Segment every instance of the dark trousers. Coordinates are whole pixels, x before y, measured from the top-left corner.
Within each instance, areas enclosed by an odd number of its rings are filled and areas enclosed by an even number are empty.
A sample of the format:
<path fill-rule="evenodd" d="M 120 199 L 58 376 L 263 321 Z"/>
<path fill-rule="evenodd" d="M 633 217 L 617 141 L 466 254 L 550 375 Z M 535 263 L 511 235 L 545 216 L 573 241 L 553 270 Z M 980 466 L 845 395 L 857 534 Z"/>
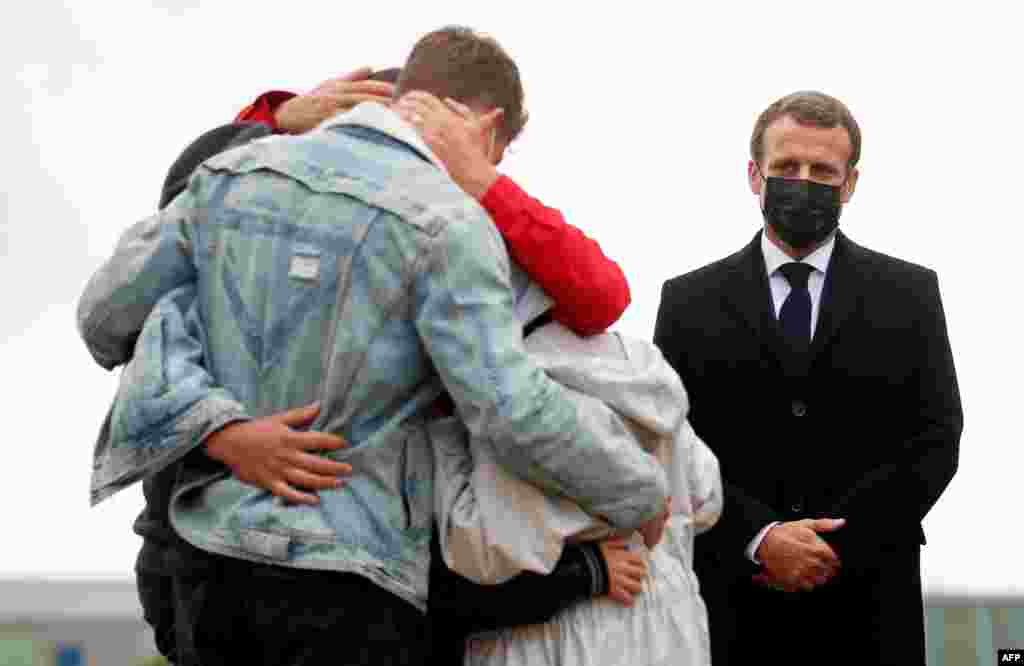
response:
<path fill-rule="evenodd" d="M 431 635 L 428 617 L 409 603 L 357 574 L 294 569 L 260 564 L 204 553 L 193 548 L 175 550 L 178 560 L 170 577 L 174 611 L 176 663 L 180 666 L 235 664 L 278 666 L 389 664 L 425 664 L 431 653 Z"/>
<path fill-rule="evenodd" d="M 702 592 L 708 609 L 713 665 L 724 666 L 763 662 L 768 658 L 793 666 L 816 664 L 925 666 L 924 615 L 917 548 L 903 552 L 890 554 L 876 567 L 861 569 L 846 567 L 833 581 L 813 591 L 789 593 L 763 588 L 741 579 L 725 585 L 705 571 L 698 570 Z"/>
<path fill-rule="evenodd" d="M 195 618 L 193 633 L 197 655 L 202 664 L 244 663 L 249 665 L 286 666 L 389 664 L 398 665 L 422 664 L 431 653 L 429 625 L 426 616 L 409 603 L 356 574 L 288 569 L 233 560 L 222 563 L 220 577 L 203 581 L 198 587 L 205 588 Z"/>
<path fill-rule="evenodd" d="M 146 539 L 137 566 L 137 584 L 146 619 L 153 628 L 158 648 L 176 666 L 199 666 L 208 662 L 210 650 L 196 648 L 207 623 L 199 618 L 235 594 L 230 611 L 237 615 L 252 597 L 253 613 L 266 617 L 267 609 L 261 607 L 265 589 L 296 578 L 296 586 L 287 588 L 297 590 L 320 575 L 329 586 L 342 574 L 271 567 L 210 555 L 179 539 L 172 546 Z M 568 544 L 553 572 L 547 576 L 525 572 L 500 585 L 478 585 L 446 569 L 440 550 L 437 532 L 432 537 L 432 558 L 429 587 L 429 645 L 433 655 L 418 662 L 441 666 L 462 664 L 465 638 L 469 633 L 503 627 L 546 622 L 560 610 L 590 596 L 605 592 L 606 571 L 598 582 L 587 563 L 600 553 L 594 544 Z M 227 579 L 225 572 L 234 572 L 232 580 L 251 581 L 250 587 L 225 588 L 221 581 Z M 300 603 L 296 613 L 310 615 L 312 607 Z M 371 593 L 392 596 L 369 583 Z M 345 604 L 348 595 L 327 604 Z M 285 613 L 278 613 L 277 621 L 287 623 Z M 244 628 L 248 621 L 243 617 L 238 620 Z M 335 611 L 327 608 L 325 618 Z M 584 551 L 594 551 L 589 559 Z M 353 584 L 363 585 L 361 577 Z"/>
<path fill-rule="evenodd" d="M 136 584 L 144 619 L 152 627 L 154 641 L 159 652 L 173 664 L 186 664 L 179 658 L 176 638 L 175 611 L 176 606 L 173 589 L 173 577 L 161 572 L 136 569 Z"/>
<path fill-rule="evenodd" d="M 193 589 L 202 576 L 195 566 L 188 566 L 183 562 L 181 552 L 170 544 L 145 538 L 136 563 L 136 585 L 144 618 L 153 630 L 154 641 L 159 652 L 176 666 L 200 666 L 191 635 L 191 622 L 179 622 L 178 618 L 192 618 L 201 591 Z"/>

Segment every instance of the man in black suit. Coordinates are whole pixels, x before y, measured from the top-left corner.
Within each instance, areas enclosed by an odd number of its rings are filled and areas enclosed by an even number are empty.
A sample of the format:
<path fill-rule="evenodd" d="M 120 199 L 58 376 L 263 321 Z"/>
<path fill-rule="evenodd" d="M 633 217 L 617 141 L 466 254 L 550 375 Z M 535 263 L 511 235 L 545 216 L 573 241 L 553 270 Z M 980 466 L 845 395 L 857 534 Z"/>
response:
<path fill-rule="evenodd" d="M 842 102 L 818 92 L 798 92 L 778 100 L 761 114 L 754 128 L 748 172 L 751 190 L 759 199 L 765 226 L 746 247 L 733 255 L 664 283 L 654 339 L 691 393 L 691 424 L 718 456 L 726 486 L 726 505 L 720 523 L 696 542 L 695 565 L 709 613 L 713 663 L 717 666 L 754 663 L 779 656 L 785 664 L 925 664 L 920 565 L 921 521 L 954 475 L 963 420 L 959 394 L 935 272 L 859 246 L 836 229 L 843 204 L 849 201 L 857 184 L 861 137 L 856 121 Z"/>

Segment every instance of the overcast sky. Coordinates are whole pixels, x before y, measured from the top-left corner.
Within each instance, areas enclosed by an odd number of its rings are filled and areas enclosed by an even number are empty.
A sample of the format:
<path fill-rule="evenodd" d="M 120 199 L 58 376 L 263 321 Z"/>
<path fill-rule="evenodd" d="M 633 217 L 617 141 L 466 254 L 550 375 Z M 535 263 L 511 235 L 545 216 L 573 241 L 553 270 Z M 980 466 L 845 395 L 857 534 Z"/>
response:
<path fill-rule="evenodd" d="M 750 131 L 758 112 L 780 96 L 798 89 L 818 89 L 845 100 L 860 122 L 864 137 L 859 188 L 842 216 L 842 228 L 858 243 L 938 270 L 965 411 L 959 472 L 925 522 L 924 579 L 927 591 L 1024 594 L 1021 470 L 1024 457 L 1018 385 L 1024 372 L 1020 342 L 1021 155 L 1021 18 L 1013 3 L 880 3 L 884 10 L 853 3 L 618 3 L 603 11 L 598 3 L 334 3 L 293 1 L 271 10 L 256 3 L 122 2 L 24 3 L 4 23 L 0 65 L 5 89 L 0 236 L 4 315 L 0 320 L 0 400 L 7 418 L 0 462 L 0 577 L 129 577 L 138 543 L 129 526 L 142 501 L 135 487 L 90 510 L 87 491 L 92 447 L 117 379 L 93 364 L 74 330 L 74 306 L 81 289 L 127 226 L 153 211 L 166 170 L 182 148 L 202 131 L 228 120 L 258 93 L 271 88 L 307 90 L 323 79 L 362 65 L 399 66 L 418 35 L 448 23 L 467 24 L 497 36 L 521 66 L 532 120 L 503 167 L 514 179 L 598 240 L 629 276 L 634 301 L 617 329 L 650 340 L 662 281 L 731 253 L 750 240 L 762 221 L 745 176 Z M 851 418 L 872 418 L 871 395 L 851 406 Z"/>

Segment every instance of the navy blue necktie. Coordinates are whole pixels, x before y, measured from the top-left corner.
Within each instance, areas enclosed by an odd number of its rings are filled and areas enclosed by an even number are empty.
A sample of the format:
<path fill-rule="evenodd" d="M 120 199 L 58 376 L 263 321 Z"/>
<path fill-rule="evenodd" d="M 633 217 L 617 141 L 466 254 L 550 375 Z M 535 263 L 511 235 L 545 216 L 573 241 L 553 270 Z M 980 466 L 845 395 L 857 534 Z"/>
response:
<path fill-rule="evenodd" d="M 811 338 L 811 297 L 807 286 L 809 275 L 815 269 L 811 265 L 804 263 L 791 262 L 783 265 L 779 268 L 790 285 L 791 290 L 780 310 L 779 321 L 785 337 L 790 341 L 794 348 L 805 351 L 809 346 Z"/>

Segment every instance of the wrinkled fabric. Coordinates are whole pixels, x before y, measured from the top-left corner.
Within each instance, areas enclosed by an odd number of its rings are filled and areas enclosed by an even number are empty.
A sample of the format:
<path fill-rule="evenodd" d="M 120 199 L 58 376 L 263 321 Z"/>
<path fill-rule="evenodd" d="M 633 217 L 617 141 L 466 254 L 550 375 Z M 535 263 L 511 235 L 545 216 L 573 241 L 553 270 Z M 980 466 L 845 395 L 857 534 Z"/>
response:
<path fill-rule="evenodd" d="M 527 351 L 552 379 L 566 387 L 583 425 L 626 460 L 652 453 L 666 467 L 673 513 L 702 532 L 715 523 L 722 509 L 722 487 L 715 456 L 688 425 L 688 398 L 679 378 L 654 345 L 611 332 L 583 339 L 556 322 L 540 328 L 524 341 Z M 587 512 L 568 498 L 543 492 L 539 487 L 524 482 L 503 468 L 496 459 L 493 441 L 485 437 L 472 438 L 456 419 L 445 419 L 426 425 L 434 451 L 435 473 L 435 505 L 440 529 L 442 552 L 449 568 L 480 584 L 501 583 L 523 571 L 550 573 L 567 539 L 593 540 L 610 536 L 613 530 L 605 521 Z"/>
<path fill-rule="evenodd" d="M 627 456 L 646 451 L 655 454 L 666 469 L 673 502 L 664 540 L 650 553 L 634 535 L 634 547 L 644 550 L 649 562 L 649 576 L 632 609 L 604 597 L 587 600 L 562 611 L 549 623 L 480 633 L 467 640 L 466 663 L 476 665 L 565 664 L 687 664 L 705 666 L 711 662 L 707 615 L 693 568 L 694 538 L 714 525 L 722 512 L 723 492 L 717 459 L 687 422 L 688 398 L 679 378 L 654 345 L 612 332 L 583 339 L 556 323 L 540 327 L 524 342 L 528 352 L 550 377 L 567 388 L 585 427 Z M 511 475 L 495 462 L 490 440 L 472 437 L 452 418 L 428 426 L 435 455 L 435 496 L 443 557 L 451 569 L 480 583 L 499 583 L 523 571 L 550 573 L 567 539 L 602 539 L 614 533 L 612 528 L 568 499 L 551 496 Z"/>
<path fill-rule="evenodd" d="M 194 285 L 187 285 L 173 290 L 160 300 L 148 318 L 137 340 L 133 360 L 126 365 L 120 376 L 117 394 L 99 434 L 95 447 L 90 490 L 91 501 L 94 505 L 146 476 L 163 469 L 187 455 L 199 440 L 234 420 L 246 418 L 245 410 L 227 391 L 217 386 L 203 366 L 203 331 L 195 304 L 196 289 Z"/>
<path fill-rule="evenodd" d="M 425 610 L 434 496 L 432 451 L 420 415 L 447 388 L 470 432 L 493 437 L 501 464 L 521 477 L 570 498 L 621 527 L 636 527 L 654 515 L 666 496 L 667 476 L 654 459 L 624 459 L 581 426 L 564 390 L 527 359 L 513 305 L 511 265 L 501 237 L 483 209 L 454 184 L 414 131 L 383 106 L 368 102 L 302 136 L 264 138 L 214 157 L 198 169 L 187 190 L 157 215 L 136 225 L 123 236 L 112 258 L 92 277 L 79 303 L 79 330 L 97 361 L 110 368 L 131 358 L 133 339 L 161 298 L 178 288 L 196 284 L 196 307 L 205 332 L 203 364 L 247 417 L 258 417 L 318 401 L 322 412 L 312 428 L 342 436 L 352 447 L 324 454 L 356 470 L 343 487 L 321 492 L 319 506 L 293 505 L 234 478 L 206 478 L 177 488 L 171 504 L 171 523 L 181 536 L 202 550 L 282 566 L 357 572 Z M 140 423 L 126 423 L 123 431 L 137 433 L 108 466 L 104 479 L 120 486 L 178 445 L 154 445 L 175 413 L 198 408 L 210 395 L 197 391 L 191 406 L 170 396 L 152 410 L 124 409 L 122 415 L 140 414 Z M 193 362 L 173 390 L 187 390 L 202 372 Z M 122 442 L 112 442 L 107 451 L 122 449 Z"/>
<path fill-rule="evenodd" d="M 683 515 L 676 515 L 668 523 L 663 541 L 648 555 L 649 573 L 632 607 L 626 607 L 607 597 L 600 597 L 581 602 L 560 612 L 549 622 L 477 634 L 467 639 L 464 663 L 469 666 L 707 666 L 711 663 L 707 612 L 700 594 L 697 578 L 687 561 L 691 556 L 693 526 Z M 644 549 L 643 543 L 639 543 L 635 547 Z"/>
<path fill-rule="evenodd" d="M 117 392 L 96 440 L 90 486 L 91 503 L 95 505 L 121 490 L 183 458 L 206 436 L 232 421 L 248 419 L 245 409 L 231 394 L 220 387 L 204 365 L 205 332 L 200 321 L 196 301 L 196 285 L 188 284 L 174 289 L 161 298 L 146 318 L 130 358 L 120 374 Z M 528 323 L 549 309 L 554 301 L 516 265 L 512 264 L 510 280 L 513 296 L 513 310 L 518 321 Z"/>

